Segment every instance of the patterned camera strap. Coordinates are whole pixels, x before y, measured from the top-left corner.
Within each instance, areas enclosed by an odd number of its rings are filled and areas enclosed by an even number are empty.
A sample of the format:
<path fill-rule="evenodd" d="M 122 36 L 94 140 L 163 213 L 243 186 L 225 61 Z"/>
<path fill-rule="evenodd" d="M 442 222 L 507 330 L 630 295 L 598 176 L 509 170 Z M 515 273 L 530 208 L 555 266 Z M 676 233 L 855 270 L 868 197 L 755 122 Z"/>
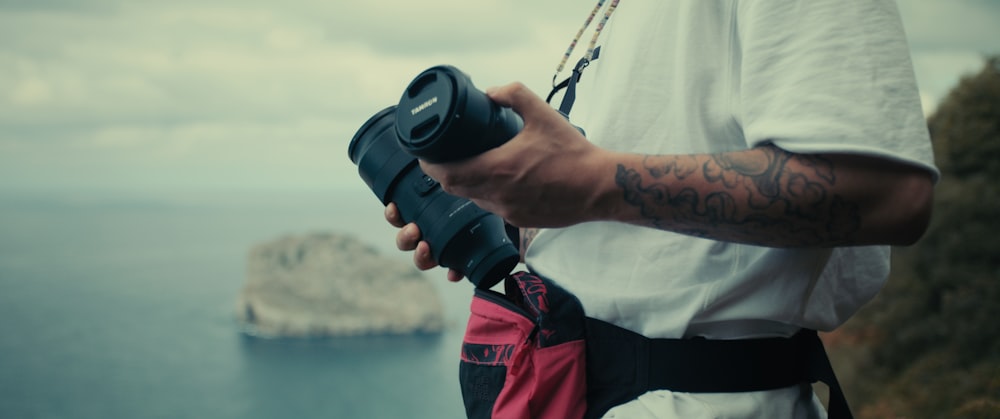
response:
<path fill-rule="evenodd" d="M 599 0 L 571 42 L 558 65 L 552 81 L 553 88 L 545 101 L 551 102 L 552 97 L 559 91 L 565 88 L 566 92 L 559 109 L 563 114 L 568 116 L 575 101 L 575 88 L 582 74 L 583 69 L 587 67 L 591 61 L 595 60 L 599 57 L 600 49 L 597 45 L 599 36 L 621 0 L 613 0 L 605 7 L 606 0 Z M 603 7 L 605 9 L 603 17 L 598 24 L 590 41 L 587 51 L 574 67 L 571 76 L 559 83 L 555 83 L 559 75 L 564 69 L 569 59 L 584 33 L 594 19 Z"/>

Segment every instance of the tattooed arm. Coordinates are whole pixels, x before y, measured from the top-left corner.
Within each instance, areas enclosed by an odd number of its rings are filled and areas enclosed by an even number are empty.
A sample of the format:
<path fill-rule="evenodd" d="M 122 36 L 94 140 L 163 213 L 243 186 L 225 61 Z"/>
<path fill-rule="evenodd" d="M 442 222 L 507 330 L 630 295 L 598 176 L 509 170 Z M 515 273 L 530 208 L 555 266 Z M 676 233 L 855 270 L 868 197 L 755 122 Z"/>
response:
<path fill-rule="evenodd" d="M 713 154 L 677 155 L 646 155 L 615 152 L 595 147 L 558 113 L 522 85 L 515 83 L 489 92 L 492 99 L 517 111 L 524 119 L 524 127 L 518 135 L 500 147 L 459 163 L 436 164 L 420 163 L 425 172 L 440 182 L 447 192 L 473 200 L 478 205 L 521 227 L 560 227 L 591 221 L 617 221 L 707 238 L 775 247 L 887 244 L 906 245 L 920 238 L 929 221 L 933 189 L 931 175 L 922 169 L 880 158 L 841 154 L 808 155 L 791 153 L 769 144 L 748 150 Z M 419 241 L 419 232 L 413 224 L 402 229 L 396 239 L 401 250 L 415 250 L 414 263 L 423 270 L 435 266 L 427 244 Z M 522 231 L 522 250 L 533 236 Z"/>
<path fill-rule="evenodd" d="M 489 93 L 495 101 L 511 107 L 524 117 L 525 125 L 520 134 L 501 147 L 462 162 L 443 164 L 421 164 L 425 172 L 441 182 L 447 192 L 468 198 L 520 227 L 561 227 L 589 221 L 618 221 L 713 239 L 779 247 L 884 244 L 909 244 L 919 238 L 928 223 L 932 193 L 931 173 L 918 168 L 881 158 L 842 154 L 805 155 L 788 152 L 769 144 L 748 150 L 713 154 L 677 155 L 648 155 L 621 153 L 598 148 L 585 139 L 565 119 L 523 86 L 515 83 Z"/>
<path fill-rule="evenodd" d="M 615 178 L 622 202 L 614 217 L 622 221 L 708 238 L 770 246 L 827 246 L 873 244 L 908 244 L 918 239 L 927 224 L 930 213 L 931 185 L 930 175 L 908 166 L 870 157 L 842 155 L 805 155 L 792 153 L 770 145 L 746 151 L 704 155 L 678 156 L 623 156 L 617 166 Z"/>

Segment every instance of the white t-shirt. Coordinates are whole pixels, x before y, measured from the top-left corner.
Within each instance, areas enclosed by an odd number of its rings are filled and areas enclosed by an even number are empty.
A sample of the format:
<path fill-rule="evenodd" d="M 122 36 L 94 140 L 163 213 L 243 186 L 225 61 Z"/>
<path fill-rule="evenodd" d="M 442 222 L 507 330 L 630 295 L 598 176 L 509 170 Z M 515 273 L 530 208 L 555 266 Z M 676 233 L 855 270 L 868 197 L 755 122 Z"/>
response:
<path fill-rule="evenodd" d="M 936 171 L 903 29 L 894 0 L 623 0 L 601 36 L 601 56 L 584 71 L 571 120 L 585 129 L 590 140 L 606 149 L 647 154 L 691 154 L 743 150 L 768 142 L 790 151 L 806 153 L 836 152 L 875 155 Z M 526 253 L 528 267 L 555 280 L 579 297 L 588 314 L 650 337 L 701 336 L 718 339 L 789 336 L 801 327 L 834 330 L 876 294 L 889 274 L 889 247 L 854 247 L 830 249 L 779 249 L 715 241 L 620 223 L 591 222 L 560 229 L 542 229 Z M 767 417 L 805 417 L 813 400 L 804 396 L 797 414 L 787 407 L 802 395 L 797 388 L 739 395 L 681 394 L 658 390 L 618 409 L 635 408 L 625 418 L 658 403 L 655 417 L 727 417 L 757 416 L 776 406 L 782 413 Z"/>

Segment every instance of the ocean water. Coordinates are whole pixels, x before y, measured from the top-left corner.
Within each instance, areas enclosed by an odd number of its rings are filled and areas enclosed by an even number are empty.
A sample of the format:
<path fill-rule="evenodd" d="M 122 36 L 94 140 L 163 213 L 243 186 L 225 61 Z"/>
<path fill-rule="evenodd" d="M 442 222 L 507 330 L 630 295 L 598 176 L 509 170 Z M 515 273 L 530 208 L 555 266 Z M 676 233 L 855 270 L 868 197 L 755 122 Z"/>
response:
<path fill-rule="evenodd" d="M 473 285 L 447 283 L 442 269 L 426 272 L 445 302 L 447 330 L 434 336 L 370 337 L 306 341 L 253 339 L 241 335 L 234 319 L 235 300 L 243 284 L 247 251 L 252 245 L 288 234 L 325 231 L 357 235 L 389 256 L 408 261 L 410 256 L 393 248 L 394 229 L 383 222 L 380 203 L 365 189 L 310 191 L 0 191 L 0 418 L 464 418 L 457 379 L 459 350 Z"/>

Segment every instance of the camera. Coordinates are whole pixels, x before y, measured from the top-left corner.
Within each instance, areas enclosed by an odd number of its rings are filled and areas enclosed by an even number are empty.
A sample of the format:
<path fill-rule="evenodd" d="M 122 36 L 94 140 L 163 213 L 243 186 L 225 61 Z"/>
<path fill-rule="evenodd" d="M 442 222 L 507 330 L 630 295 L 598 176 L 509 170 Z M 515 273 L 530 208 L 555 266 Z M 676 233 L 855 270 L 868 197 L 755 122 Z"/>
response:
<path fill-rule="evenodd" d="M 468 77 L 453 67 L 439 65 L 418 75 L 404 93 L 398 105 L 385 108 L 368 119 L 353 136 L 348 149 L 349 158 L 358 166 L 360 176 L 383 204 L 395 202 L 403 220 L 417 223 L 438 265 L 458 270 L 479 288 L 490 288 L 509 274 L 519 262 L 519 252 L 508 237 L 503 219 L 480 208 L 471 201 L 445 193 L 439 183 L 425 174 L 418 164 L 417 157 L 434 162 L 452 161 L 473 156 L 507 141 L 521 129 L 521 118 L 509 110 L 499 107 L 473 86 Z"/>

